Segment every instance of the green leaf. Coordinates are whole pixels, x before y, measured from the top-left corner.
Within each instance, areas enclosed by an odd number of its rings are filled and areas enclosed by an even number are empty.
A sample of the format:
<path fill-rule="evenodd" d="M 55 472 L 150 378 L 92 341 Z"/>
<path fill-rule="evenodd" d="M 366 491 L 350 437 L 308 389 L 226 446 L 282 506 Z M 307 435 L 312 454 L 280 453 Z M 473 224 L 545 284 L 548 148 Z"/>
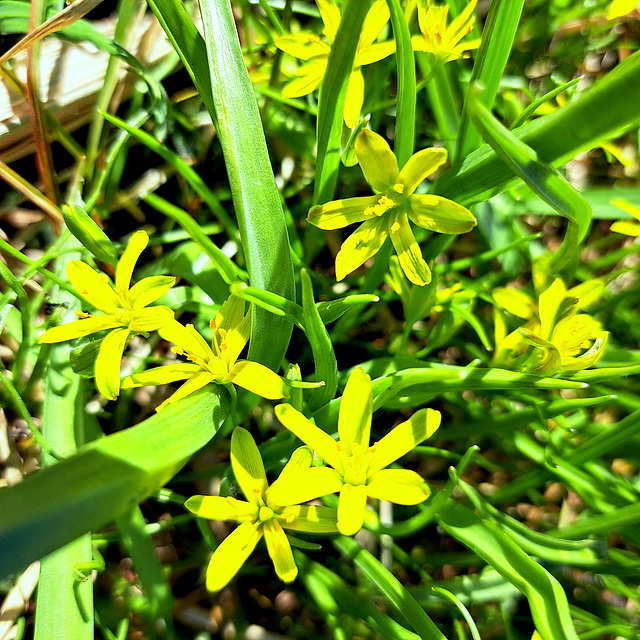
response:
<path fill-rule="evenodd" d="M 18 570 L 89 531 L 98 529 L 166 483 L 183 465 L 189 456 L 206 444 L 221 426 L 228 412 L 229 397 L 216 386 L 207 388 L 166 408 L 162 413 L 154 415 L 138 425 L 108 436 L 82 447 L 76 454 L 27 478 L 23 482 L 0 493 L 0 549 L 0 577 Z"/>
<path fill-rule="evenodd" d="M 468 95 L 468 105 L 469 113 L 477 128 L 499 157 L 541 198 L 561 215 L 569 220 L 570 224 L 565 240 L 566 245 L 564 250 L 567 260 L 577 251 L 577 243 L 583 240 L 587 233 L 591 218 L 591 208 L 587 202 L 567 181 L 556 169 L 540 159 L 538 153 L 510 132 L 482 104 L 472 88 Z"/>
<path fill-rule="evenodd" d="M 200 3 L 211 82 L 211 88 L 217 117 L 216 130 L 223 151 L 250 279 L 250 284 L 254 287 L 275 293 L 291 300 L 296 299 L 290 245 L 280 196 L 271 166 L 257 103 L 241 51 L 230 2 L 226 0 L 206 0 Z M 293 326 L 291 321 L 256 308 L 253 314 L 249 358 L 277 370 L 288 346 Z"/>
<path fill-rule="evenodd" d="M 439 523 L 447 533 L 471 549 L 527 597 L 536 629 L 544 640 L 579 640 L 571 618 L 566 595 L 561 586 L 554 577 L 532 559 L 507 535 L 494 522 L 482 520 L 466 507 L 449 501 L 441 507 L 436 517 Z"/>
<path fill-rule="evenodd" d="M 640 101 L 640 52 L 636 52 L 624 61 L 567 106 L 521 127 L 512 133 L 523 143 L 535 150 L 539 159 L 549 164 L 558 165 L 567 161 L 579 153 L 610 139 L 639 121 L 640 115 L 636 106 Z M 518 182 L 512 169 L 488 146 L 484 146 L 465 157 L 459 171 L 449 171 L 436 181 L 432 192 L 453 200 L 467 207 L 492 197 Z"/>
<path fill-rule="evenodd" d="M 456 162 L 458 163 L 481 144 L 479 132 L 469 125 L 468 100 L 474 82 L 479 82 L 485 87 L 485 91 L 480 98 L 481 103 L 490 110 L 496 95 L 512 48 L 525 0 L 493 0 L 490 5 L 488 13 L 483 27 L 481 43 L 476 55 L 467 93 L 459 130 L 456 154 Z"/>
<path fill-rule="evenodd" d="M 340 159 L 340 151 L 343 115 L 347 85 L 353 66 L 357 46 L 363 22 L 371 4 L 371 0 L 348 0 L 342 5 L 341 14 L 350 16 L 348 20 L 341 20 L 335 39 L 332 45 L 324 77 L 319 92 L 317 127 L 317 155 L 314 190 L 314 204 L 324 203 L 332 199 L 337 181 Z"/>

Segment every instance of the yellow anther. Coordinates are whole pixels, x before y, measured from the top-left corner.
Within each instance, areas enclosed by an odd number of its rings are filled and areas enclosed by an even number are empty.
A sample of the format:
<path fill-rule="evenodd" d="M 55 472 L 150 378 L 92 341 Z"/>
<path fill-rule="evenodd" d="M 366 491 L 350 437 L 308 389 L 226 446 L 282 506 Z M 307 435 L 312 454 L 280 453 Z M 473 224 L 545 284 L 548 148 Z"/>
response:
<path fill-rule="evenodd" d="M 215 330 L 216 326 L 216 324 L 215 319 L 211 319 L 209 323 L 209 326 L 211 330 Z"/>
<path fill-rule="evenodd" d="M 89 313 L 79 310 L 75 312 L 75 313 L 78 318 L 85 319 L 90 317 L 90 315 Z"/>
<path fill-rule="evenodd" d="M 399 223 L 397 221 L 393 223 L 390 228 L 391 233 L 393 234 L 397 233 L 400 229 L 401 228 Z"/>
<path fill-rule="evenodd" d="M 393 190 L 399 194 L 403 194 L 404 190 L 404 186 L 402 183 L 398 183 L 393 185 Z"/>

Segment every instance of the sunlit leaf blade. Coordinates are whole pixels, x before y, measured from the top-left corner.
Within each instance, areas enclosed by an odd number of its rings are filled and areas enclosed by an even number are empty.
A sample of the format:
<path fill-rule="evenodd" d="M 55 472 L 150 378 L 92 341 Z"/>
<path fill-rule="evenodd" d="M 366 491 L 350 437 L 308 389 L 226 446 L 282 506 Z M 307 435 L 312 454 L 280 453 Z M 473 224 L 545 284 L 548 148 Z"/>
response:
<path fill-rule="evenodd" d="M 624 61 L 567 106 L 521 127 L 513 133 L 517 138 L 536 151 L 539 159 L 553 165 L 562 164 L 579 153 L 613 137 L 640 120 L 640 115 L 636 107 L 640 100 L 640 52 L 636 52 Z M 464 159 L 459 171 L 446 173 L 435 183 L 433 192 L 446 197 L 466 206 L 485 200 L 517 183 L 513 170 L 504 163 L 487 144 Z"/>
<path fill-rule="evenodd" d="M 490 109 L 493 103 L 509 57 L 524 4 L 524 0 L 492 0 L 482 31 L 482 37 L 480 46 L 476 54 L 469 84 L 469 91 L 474 81 L 478 81 L 485 87 L 485 91 L 479 99 L 483 105 Z M 460 162 L 482 142 L 478 131 L 469 125 L 467 105 L 465 105 L 459 128 L 456 155 L 456 163 Z"/>
<path fill-rule="evenodd" d="M 169 480 L 191 455 L 211 439 L 227 416 L 229 403 L 227 393 L 207 389 L 167 408 L 138 425 L 98 440 L 80 449 L 77 454 L 35 474 L 23 482 L 0 493 L 0 547 L 4 550 L 0 557 L 0 576 L 4 576 L 47 554 L 88 531 L 97 529 L 107 524 L 127 508 L 138 503 Z"/>
<path fill-rule="evenodd" d="M 207 53 L 212 92 L 217 118 L 216 130 L 223 152 L 252 286 L 275 293 L 291 300 L 296 298 L 289 241 L 280 197 L 271 166 L 257 103 L 242 54 L 230 3 L 226 0 L 207 0 L 200 3 Z M 256 308 L 253 315 L 249 358 L 275 369 L 279 367 L 289 342 L 293 326 L 291 321 Z"/>
<path fill-rule="evenodd" d="M 491 146 L 498 156 L 540 197 L 561 215 L 577 225 L 578 241 L 583 240 L 588 230 L 591 217 L 591 207 L 558 171 L 540 159 L 538 153 L 507 130 L 480 102 L 479 98 L 472 88 L 467 99 L 470 116 L 483 137 Z"/>
<path fill-rule="evenodd" d="M 341 20 L 331 51 L 319 93 L 317 128 L 317 157 L 314 190 L 314 204 L 327 202 L 333 198 L 340 164 L 340 147 L 344 107 L 347 85 L 351 72 L 362 25 L 366 14 L 371 4 L 371 0 L 347 0 L 342 9 L 342 14 L 350 16 L 348 20 Z"/>

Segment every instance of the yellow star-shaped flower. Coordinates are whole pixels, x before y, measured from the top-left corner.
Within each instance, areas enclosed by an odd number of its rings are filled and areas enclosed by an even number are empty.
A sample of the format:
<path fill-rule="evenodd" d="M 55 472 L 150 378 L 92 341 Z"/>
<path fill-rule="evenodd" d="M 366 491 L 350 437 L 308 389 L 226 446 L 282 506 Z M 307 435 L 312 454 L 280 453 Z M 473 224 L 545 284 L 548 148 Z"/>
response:
<path fill-rule="evenodd" d="M 412 37 L 412 46 L 415 51 L 421 51 L 429 53 L 440 63 L 444 63 L 464 57 L 464 52 L 478 48 L 480 40 L 462 42 L 462 39 L 472 31 L 474 22 L 473 12 L 478 0 L 472 0 L 458 16 L 447 27 L 448 5 L 434 5 L 431 0 L 425 1 L 421 0 L 418 4 L 418 18 L 421 34 Z"/>
<path fill-rule="evenodd" d="M 362 527 L 367 498 L 371 497 L 404 505 L 415 505 L 425 500 L 430 494 L 430 490 L 420 475 L 410 470 L 385 468 L 390 464 L 407 453 L 435 432 L 440 424 L 440 412 L 430 409 L 419 410 L 407 421 L 397 426 L 379 441 L 369 447 L 372 413 L 372 393 L 371 380 L 362 367 L 356 367 L 350 376 L 341 400 L 338 423 L 338 441 L 334 440 L 330 435 L 309 421 L 304 415 L 288 404 L 281 404 L 275 407 L 276 417 L 292 432 L 321 456 L 331 467 L 315 467 L 293 471 L 284 482 L 280 478 L 270 486 L 270 498 L 280 504 L 297 504 L 339 491 L 337 528 L 344 535 L 353 535 Z"/>
<path fill-rule="evenodd" d="M 264 467 L 258 448 L 249 432 L 240 427 L 235 427 L 231 440 L 231 463 L 235 477 L 247 500 L 243 501 L 231 497 L 209 496 L 193 496 L 186 501 L 185 507 L 198 516 L 215 520 L 237 521 L 240 525 L 217 547 L 209 563 L 206 576 L 206 588 L 211 591 L 219 591 L 234 577 L 263 536 L 278 577 L 285 582 L 293 582 L 298 572 L 290 545 L 285 530 L 323 534 L 336 532 L 336 510 L 321 506 L 311 506 L 299 505 L 281 506 L 271 498 Z M 276 482 L 288 483 L 290 475 L 301 469 L 308 468 L 312 462 L 312 452 L 306 447 L 301 447 L 294 452 Z"/>
<path fill-rule="evenodd" d="M 283 379 L 265 366 L 255 362 L 237 359 L 250 337 L 251 313 L 244 314 L 244 300 L 231 295 L 222 305 L 215 319 L 210 322 L 212 333 L 211 347 L 192 325 L 185 326 L 174 320 L 162 326 L 159 332 L 164 339 L 174 344 L 173 351 L 186 357 L 189 362 L 178 363 L 158 367 L 126 377 L 122 382 L 122 388 L 166 384 L 181 380 L 188 381 L 156 409 L 158 411 L 210 383 L 227 384 L 232 383 L 268 399 L 279 399 L 287 396 L 287 386 Z"/>
<path fill-rule="evenodd" d="M 98 390 L 105 398 L 113 400 L 117 397 L 120 387 L 120 363 L 126 343 L 135 334 L 156 330 L 173 321 L 174 312 L 166 306 L 147 307 L 170 290 L 176 278 L 167 276 L 153 276 L 145 278 L 131 286 L 132 275 L 136 262 L 148 243 L 148 237 L 145 231 L 140 230 L 133 234 L 116 268 L 114 288 L 105 274 L 99 273 L 87 264 L 76 260 L 71 261 L 67 268 L 67 275 L 72 285 L 87 302 L 104 314 L 94 315 L 83 312 L 76 312 L 80 320 L 48 329 L 39 339 L 39 343 L 55 343 L 85 336 L 103 330 L 110 330 L 101 343 L 95 365 L 95 377 Z"/>
<path fill-rule="evenodd" d="M 316 0 L 324 25 L 324 39 L 315 34 L 304 32 L 279 37 L 275 42 L 276 46 L 283 51 L 306 62 L 296 73 L 296 77 L 283 88 L 283 97 L 292 98 L 306 95 L 318 88 L 326 72 L 329 55 L 341 20 L 340 10 L 334 0 Z M 349 79 L 344 110 L 344 123 L 352 129 L 357 125 L 364 99 L 364 78 L 360 67 L 379 61 L 395 51 L 395 41 L 375 42 L 389 19 L 389 11 L 386 0 L 376 0 L 366 16 L 358 43 L 352 72 Z"/>
<path fill-rule="evenodd" d="M 605 288 L 601 281 L 590 280 L 568 290 L 559 278 L 551 278 L 550 284 L 541 292 L 537 303 L 522 290 L 507 288 L 495 288 L 492 296 L 498 305 L 517 317 L 528 320 L 525 325 L 507 334 L 504 319 L 496 314 L 496 347 L 493 361 L 494 365 L 520 369 L 538 375 L 550 376 L 560 371 L 578 371 L 591 367 L 603 355 L 608 336 L 599 322 L 587 314 L 577 312 L 595 301 Z M 529 355 L 525 354 L 530 346 L 535 347 Z"/>
<path fill-rule="evenodd" d="M 412 231 L 409 220 L 420 227 L 441 233 L 454 234 L 467 232 L 476 225 L 475 217 L 464 207 L 441 196 L 414 193 L 419 184 L 447 160 L 446 149 L 428 148 L 415 153 L 400 171 L 396 157 L 383 137 L 365 128 L 356 140 L 355 150 L 366 180 L 377 195 L 332 201 L 311 208 L 307 220 L 319 228 L 328 230 L 341 228 L 354 223 L 363 222 L 345 241 L 336 257 L 336 279 L 340 280 L 377 253 L 385 241 L 390 236 L 405 275 L 413 284 L 426 285 L 431 281 L 431 273 Z"/>

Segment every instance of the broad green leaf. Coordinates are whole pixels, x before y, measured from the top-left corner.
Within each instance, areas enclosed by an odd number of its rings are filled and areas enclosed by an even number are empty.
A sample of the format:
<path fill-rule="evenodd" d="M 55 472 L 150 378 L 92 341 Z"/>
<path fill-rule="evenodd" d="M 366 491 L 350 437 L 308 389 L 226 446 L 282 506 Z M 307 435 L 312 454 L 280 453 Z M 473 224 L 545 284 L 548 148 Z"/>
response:
<path fill-rule="evenodd" d="M 438 522 L 446 532 L 472 550 L 527 597 L 536 628 L 544 640 L 577 640 L 578 636 L 571 618 L 567 598 L 561 586 L 553 576 L 531 558 L 507 535 L 493 522 L 478 517 L 468 508 L 450 501 L 441 507 L 437 515 Z"/>
<path fill-rule="evenodd" d="M 175 474 L 192 454 L 203 446 L 214 436 L 226 417 L 229 405 L 228 395 L 217 387 L 210 387 L 167 407 L 164 411 L 149 418 L 142 423 L 88 444 L 72 456 L 27 478 L 23 482 L 0 493 L 0 547 L 4 550 L 0 557 L 0 576 L 5 576 L 90 531 L 100 528 L 159 488 Z"/>
<path fill-rule="evenodd" d="M 205 0 L 200 2 L 213 98 L 217 117 L 216 130 L 223 151 L 250 279 L 251 285 L 293 300 L 295 296 L 292 259 L 282 204 L 271 166 L 257 103 L 241 51 L 229 0 Z M 289 319 L 276 316 L 256 307 L 252 317 L 252 332 L 248 358 L 275 369 L 279 367 L 289 342 L 293 326 Z"/>

